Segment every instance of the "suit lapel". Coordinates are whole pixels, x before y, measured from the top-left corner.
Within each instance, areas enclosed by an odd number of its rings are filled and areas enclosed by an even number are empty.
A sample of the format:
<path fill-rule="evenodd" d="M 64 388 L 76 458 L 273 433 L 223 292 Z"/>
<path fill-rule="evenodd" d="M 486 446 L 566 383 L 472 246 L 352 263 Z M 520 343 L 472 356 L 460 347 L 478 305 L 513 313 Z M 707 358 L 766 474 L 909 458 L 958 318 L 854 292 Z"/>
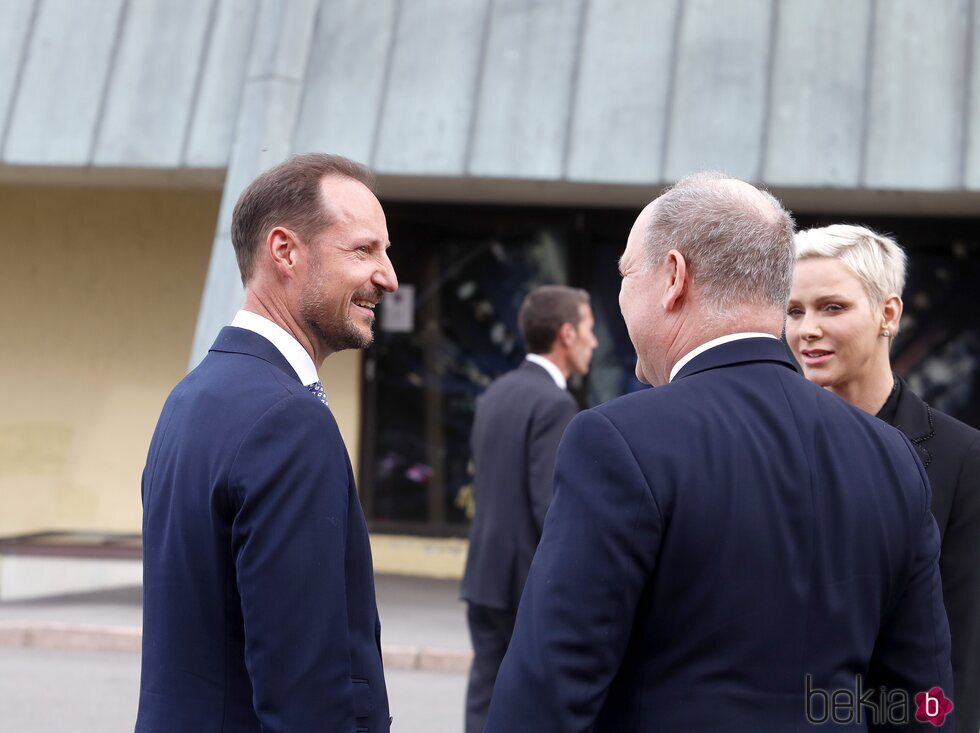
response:
<path fill-rule="evenodd" d="M 900 393 L 893 424 L 898 429 L 906 435 L 915 448 L 924 467 L 928 467 L 932 461 L 932 456 L 926 445 L 934 436 L 934 430 L 931 409 L 928 405 L 910 390 L 903 379 L 899 377 Z"/>

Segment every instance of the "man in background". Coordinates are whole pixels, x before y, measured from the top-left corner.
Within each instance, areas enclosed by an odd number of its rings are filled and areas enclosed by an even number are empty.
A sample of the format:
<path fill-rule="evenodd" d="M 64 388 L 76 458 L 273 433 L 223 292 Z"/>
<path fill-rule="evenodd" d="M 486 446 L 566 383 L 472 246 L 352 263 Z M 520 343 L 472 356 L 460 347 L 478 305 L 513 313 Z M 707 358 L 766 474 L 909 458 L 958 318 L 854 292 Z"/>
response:
<path fill-rule="evenodd" d="M 621 260 L 620 306 L 637 355 L 637 378 L 658 387 L 620 398 L 578 415 L 566 430 L 556 462 L 555 497 L 523 593 L 512 643 L 501 666 L 486 727 L 488 733 L 585 731 L 783 733 L 830 721 L 849 731 L 868 730 L 872 718 L 861 689 L 880 704 L 876 730 L 931 729 L 930 723 L 916 724 L 916 694 L 933 695 L 932 711 L 947 710 L 934 687 L 951 690 L 950 639 L 939 579 L 939 534 L 930 510 L 928 482 L 912 447 L 900 432 L 800 377 L 781 340 L 794 262 L 793 219 L 773 197 L 743 182 L 714 173 L 685 178 L 644 209 L 634 225 Z M 904 695 L 905 711 L 884 707 Z"/>
<path fill-rule="evenodd" d="M 569 376 L 586 374 L 597 342 L 593 332 L 594 321 L 587 292 L 563 286 L 544 286 L 529 293 L 519 311 L 519 326 L 529 353 L 521 366 L 494 381 L 478 401 L 471 440 L 474 468 L 475 511 L 461 596 L 469 604 L 467 613 L 474 654 L 467 693 L 466 712 L 466 733 L 482 732 L 499 665 L 510 641 L 518 603 L 552 496 L 552 481 L 556 451 L 565 428 L 579 409 L 566 387 Z"/>
<path fill-rule="evenodd" d="M 315 154 L 294 157 L 259 176 L 241 195 L 233 213 L 232 238 L 245 290 L 245 303 L 229 327 L 223 328 L 205 359 L 174 388 L 165 405 L 152 441 L 143 477 L 144 611 L 142 668 L 137 733 L 184 731 L 254 733 L 261 731 L 388 731 L 390 722 L 380 648 L 380 630 L 368 536 L 347 453 L 317 373 L 324 359 L 336 351 L 370 345 L 376 307 L 385 293 L 396 291 L 384 213 L 372 189 L 372 174 L 358 164 L 338 156 Z"/>

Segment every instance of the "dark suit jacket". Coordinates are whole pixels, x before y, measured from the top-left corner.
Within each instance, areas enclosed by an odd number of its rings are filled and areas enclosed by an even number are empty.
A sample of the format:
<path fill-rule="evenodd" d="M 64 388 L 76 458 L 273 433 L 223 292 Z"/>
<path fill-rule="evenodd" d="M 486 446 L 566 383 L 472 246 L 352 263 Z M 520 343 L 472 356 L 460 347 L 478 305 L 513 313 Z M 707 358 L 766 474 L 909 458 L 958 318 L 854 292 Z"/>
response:
<path fill-rule="evenodd" d="M 136 730 L 140 733 L 209 732 L 323 732 L 388 731 L 389 723 L 369 541 L 346 450 L 331 412 L 310 393 L 272 343 L 249 330 L 224 327 L 204 361 L 174 388 L 164 407 L 151 444 L 143 476 L 144 610 L 141 692 Z"/>
<path fill-rule="evenodd" d="M 471 447 L 475 470 L 474 487 L 476 505 L 461 593 L 463 600 L 497 609 L 516 610 L 552 495 L 552 481 L 556 451 L 565 428 L 578 411 L 575 401 L 567 391 L 559 388 L 545 369 L 526 360 L 521 366 L 494 381 L 478 401 L 471 437 Z"/>
<path fill-rule="evenodd" d="M 807 729 L 805 684 L 822 690 L 855 689 L 857 674 L 867 689 L 885 685 L 914 692 L 950 684 L 949 635 L 939 580 L 939 535 L 929 507 L 929 484 L 909 442 L 897 431 L 797 375 L 780 341 L 755 337 L 714 347 L 688 362 L 671 384 L 624 397 L 578 415 L 567 429 L 557 456 L 555 495 L 518 612 L 515 633 L 496 682 L 486 733 L 585 731 L 656 731 L 660 733 L 784 733 Z M 817 717 L 825 712 L 818 700 L 811 712 Z M 832 729 L 866 731 L 863 724 Z"/>
<path fill-rule="evenodd" d="M 932 510 L 937 521 L 941 538 L 940 568 L 945 602 L 951 631 L 954 680 L 954 701 L 957 713 L 957 730 L 961 733 L 976 733 L 980 728 L 980 431 L 930 407 L 911 391 L 903 380 L 899 379 L 894 404 L 888 415 L 879 414 L 906 435 L 915 447 L 928 476 L 933 493 Z"/>

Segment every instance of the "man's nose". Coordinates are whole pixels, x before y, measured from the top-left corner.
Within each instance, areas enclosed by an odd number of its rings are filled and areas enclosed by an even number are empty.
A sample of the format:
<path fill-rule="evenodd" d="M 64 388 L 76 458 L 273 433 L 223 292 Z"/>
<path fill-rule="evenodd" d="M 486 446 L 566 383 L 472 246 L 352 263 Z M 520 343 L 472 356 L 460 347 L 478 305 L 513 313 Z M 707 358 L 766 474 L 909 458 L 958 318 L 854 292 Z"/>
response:
<path fill-rule="evenodd" d="M 375 285 L 387 292 L 395 292 L 398 287 L 397 277 L 393 266 L 387 253 L 383 253 L 379 268 L 376 270 L 372 279 Z"/>

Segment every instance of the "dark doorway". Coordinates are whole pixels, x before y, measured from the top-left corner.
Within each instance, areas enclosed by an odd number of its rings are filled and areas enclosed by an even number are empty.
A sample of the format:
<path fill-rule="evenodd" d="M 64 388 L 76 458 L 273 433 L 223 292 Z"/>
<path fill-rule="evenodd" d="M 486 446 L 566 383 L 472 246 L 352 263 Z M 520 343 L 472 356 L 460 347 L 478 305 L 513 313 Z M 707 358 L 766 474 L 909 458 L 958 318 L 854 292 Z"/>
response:
<path fill-rule="evenodd" d="M 373 531 L 462 536 L 467 533 L 472 498 L 469 435 L 476 399 L 492 379 L 520 364 L 525 352 L 515 325 L 518 308 L 529 288 L 555 282 L 585 288 L 591 293 L 599 343 L 588 378 L 571 387 L 583 407 L 593 406 L 641 387 L 633 375 L 635 356 L 618 309 L 618 260 L 637 212 L 633 210 L 438 205 L 397 203 L 386 206 L 394 262 L 401 284 L 414 287 L 409 317 L 392 330 L 380 328 L 364 362 L 364 402 L 361 471 L 362 500 Z M 895 345 L 895 368 L 909 379 L 913 389 L 938 408 L 977 426 L 980 422 L 980 326 L 970 302 L 980 287 L 980 220 L 825 217 L 798 217 L 801 228 L 842 221 L 857 221 L 894 235 L 909 252 L 911 265 L 905 296 L 907 317 Z"/>

